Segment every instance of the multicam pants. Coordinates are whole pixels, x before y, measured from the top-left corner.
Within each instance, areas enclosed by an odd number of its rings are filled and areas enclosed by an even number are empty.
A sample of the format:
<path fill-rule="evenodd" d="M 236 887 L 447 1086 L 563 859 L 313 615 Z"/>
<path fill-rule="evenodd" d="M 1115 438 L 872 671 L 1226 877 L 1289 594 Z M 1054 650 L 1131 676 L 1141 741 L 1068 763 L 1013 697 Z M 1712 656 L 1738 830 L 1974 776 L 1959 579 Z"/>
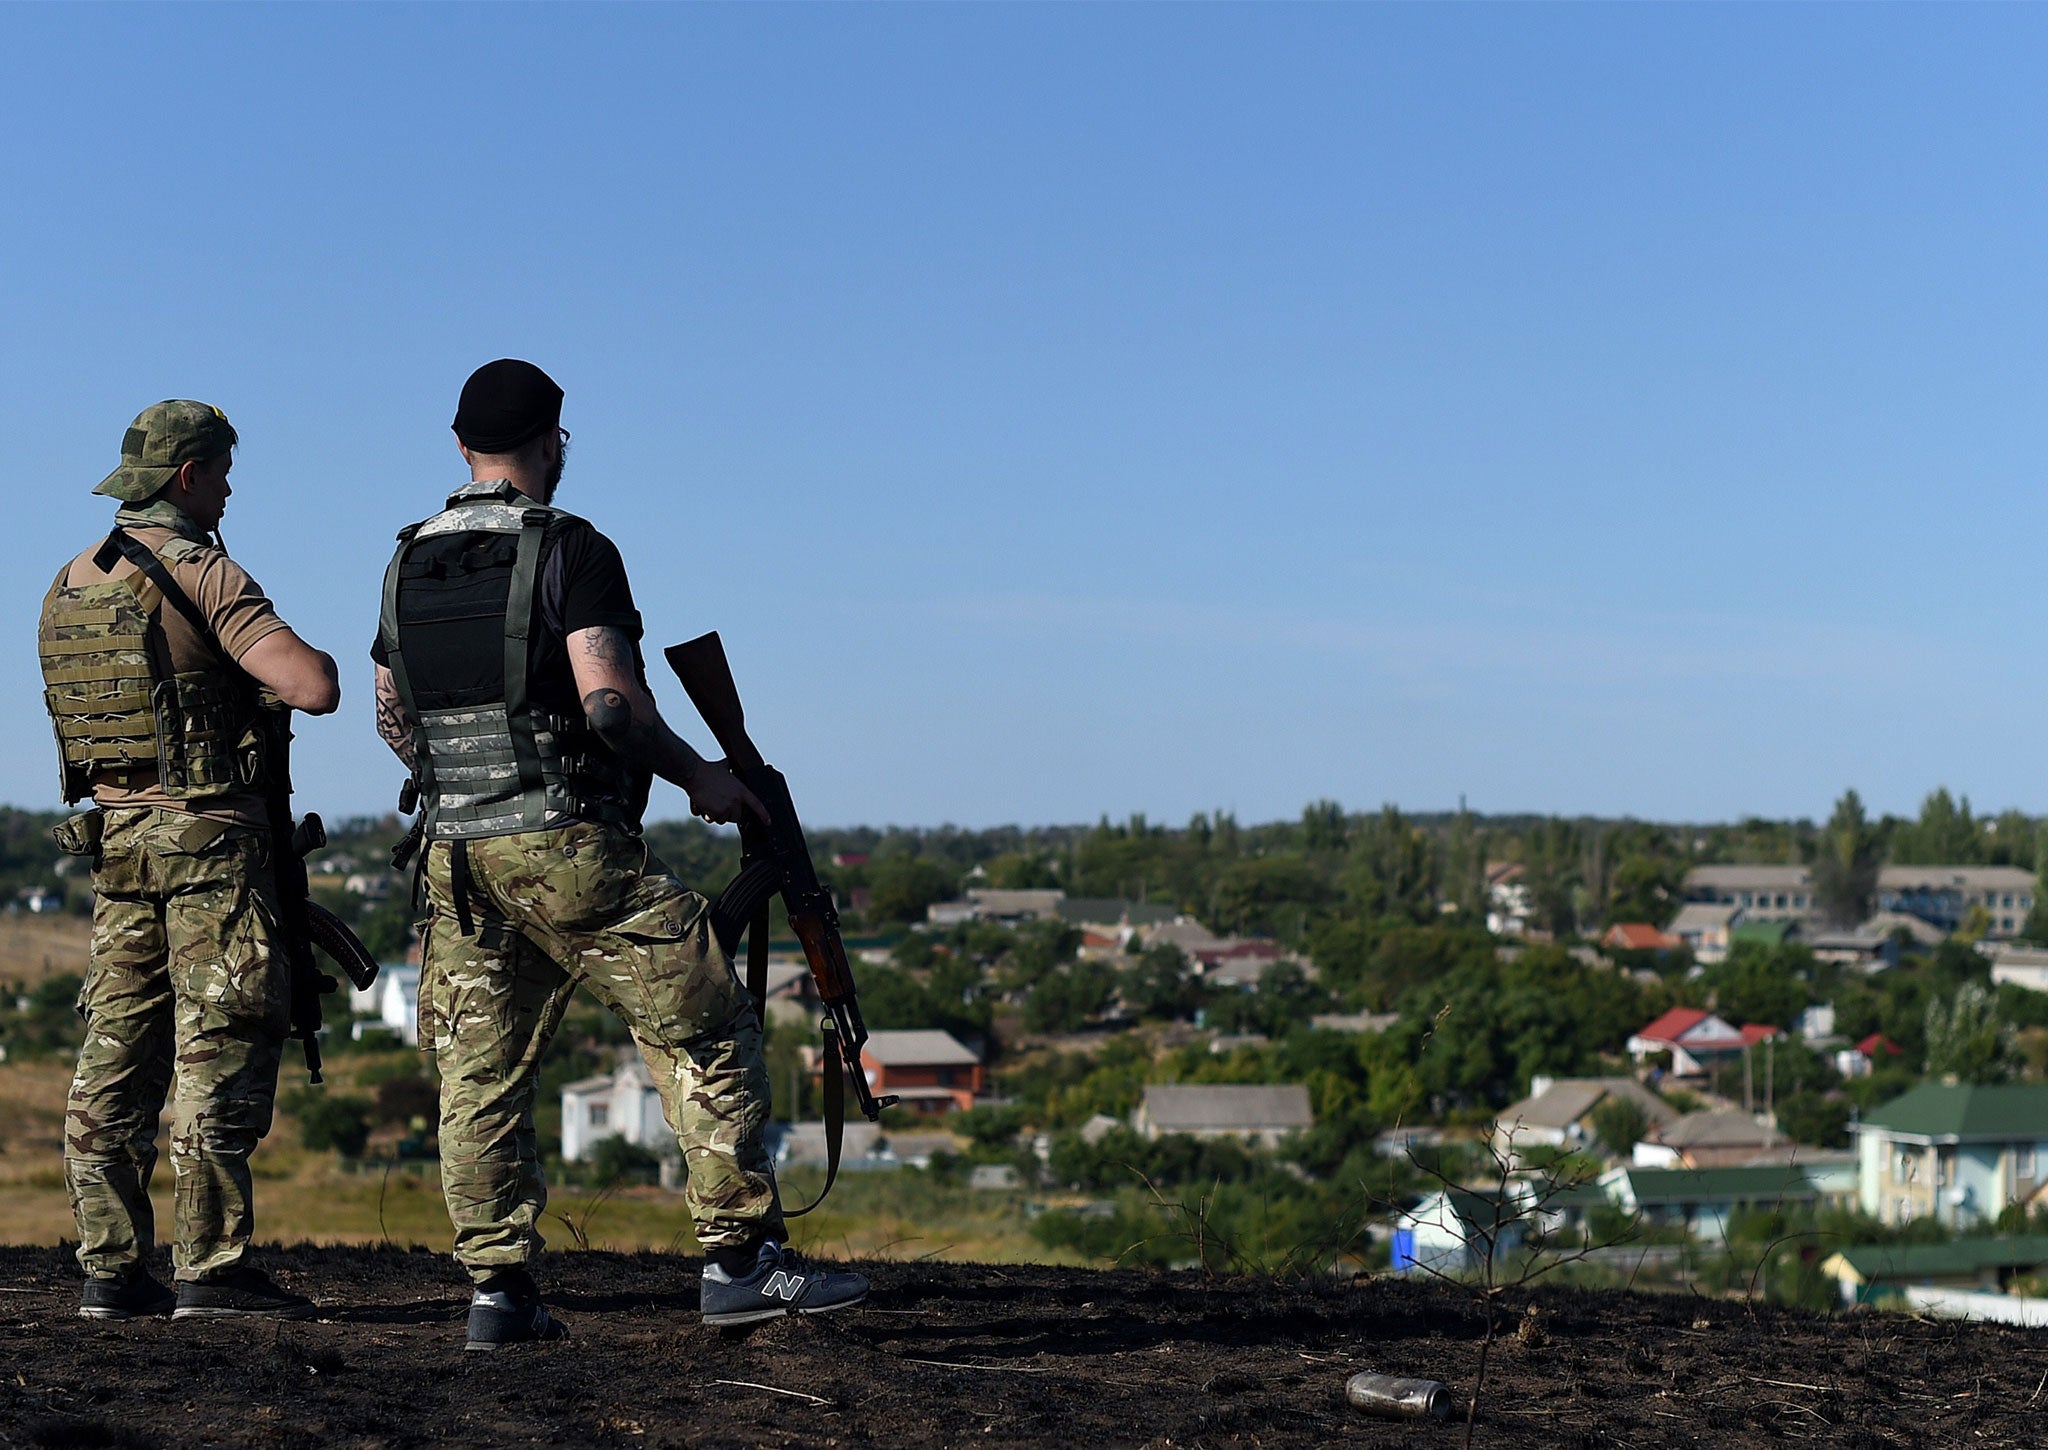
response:
<path fill-rule="evenodd" d="M 265 832 L 158 808 L 108 808 L 92 879 L 97 898 L 89 974 L 78 1003 L 86 1031 L 67 1105 L 64 1169 L 80 1236 L 78 1259 L 90 1277 L 118 1277 L 154 1247 L 154 1220 L 147 1188 L 154 1168 L 159 1114 L 170 1099 L 176 1278 L 187 1282 L 219 1277 L 242 1261 L 254 1228 L 249 1155 L 268 1130 L 290 1004 L 284 959 L 271 948 L 277 905 Z"/>
<path fill-rule="evenodd" d="M 577 983 L 586 987 L 626 1024 L 650 1070 L 687 1168 L 686 1204 L 706 1249 L 738 1247 L 783 1233 L 772 1170 L 762 1140 L 770 1103 L 763 1032 L 756 1010 L 710 931 L 703 898 L 687 890 L 637 837 L 613 827 L 577 822 L 562 828 L 468 841 L 472 936 L 460 932 L 452 885 L 453 845 L 432 844 L 425 868 L 432 911 L 425 928 L 419 1001 L 420 1041 L 436 1052 L 441 1081 L 440 1141 L 444 1192 L 455 1230 L 455 1255 L 476 1280 L 531 1259 L 544 1246 L 537 1224 L 547 1198 L 532 1116 L 541 1060 Z"/>

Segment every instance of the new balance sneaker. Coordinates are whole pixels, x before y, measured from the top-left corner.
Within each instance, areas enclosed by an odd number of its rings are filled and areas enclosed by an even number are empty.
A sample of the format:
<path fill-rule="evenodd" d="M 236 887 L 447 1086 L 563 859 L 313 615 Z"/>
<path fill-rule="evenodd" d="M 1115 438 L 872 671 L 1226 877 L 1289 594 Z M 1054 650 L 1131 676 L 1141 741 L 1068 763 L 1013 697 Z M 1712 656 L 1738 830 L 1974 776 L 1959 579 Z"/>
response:
<path fill-rule="evenodd" d="M 260 1271 L 244 1264 L 217 1279 L 179 1284 L 174 1319 L 252 1317 L 298 1319 L 311 1317 L 316 1311 L 312 1300 L 279 1287 Z"/>
<path fill-rule="evenodd" d="M 707 1262 L 702 1279 L 700 1305 L 705 1325 L 734 1326 L 769 1320 L 791 1314 L 819 1314 L 847 1307 L 865 1300 L 870 1284 L 861 1274 L 820 1270 L 786 1246 L 769 1239 L 760 1245 L 751 1268 L 736 1276 L 714 1258 Z"/>
<path fill-rule="evenodd" d="M 498 1272 L 476 1285 L 469 1312 L 466 1350 L 488 1352 L 523 1343 L 557 1340 L 566 1336 L 566 1326 L 552 1317 L 542 1303 L 536 1284 L 525 1269 L 514 1267 Z"/>
<path fill-rule="evenodd" d="M 171 1314 L 177 1303 L 177 1295 L 140 1267 L 123 1276 L 109 1279 L 93 1278 L 86 1280 L 78 1315 L 92 1319 L 114 1320 Z"/>

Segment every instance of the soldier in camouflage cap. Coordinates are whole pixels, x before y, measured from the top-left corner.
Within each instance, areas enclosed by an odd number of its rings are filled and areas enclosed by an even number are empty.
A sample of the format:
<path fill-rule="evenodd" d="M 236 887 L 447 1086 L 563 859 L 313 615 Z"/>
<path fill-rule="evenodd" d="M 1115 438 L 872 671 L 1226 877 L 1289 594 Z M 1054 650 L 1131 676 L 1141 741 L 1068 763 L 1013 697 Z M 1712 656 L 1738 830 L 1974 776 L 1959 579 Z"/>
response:
<path fill-rule="evenodd" d="M 479 369 L 464 388 L 454 428 L 473 477 L 438 514 L 403 531 L 386 578 L 375 659 L 379 729 L 419 785 L 430 913 L 421 939 L 420 1042 L 436 1053 L 441 1080 L 441 1172 L 459 1260 L 474 1280 L 467 1348 L 481 1351 L 561 1335 L 528 1268 L 543 1246 L 538 1224 L 547 1198 L 533 1119 L 541 1059 L 578 985 L 623 1019 L 649 1069 L 688 1176 L 686 1202 L 706 1258 L 700 1301 L 706 1323 L 737 1323 L 842 1308 L 866 1296 L 864 1278 L 814 1269 L 787 1248 L 772 1166 L 762 1140 L 770 1106 L 762 1021 L 710 929 L 705 900 L 648 851 L 639 826 L 652 774 L 682 785 L 699 815 L 727 821 L 761 805 L 720 762 L 704 760 L 665 726 L 647 690 L 639 649 L 641 625 L 617 548 L 585 520 L 550 506 L 567 455 L 559 386 L 532 364 L 506 358 Z"/>
<path fill-rule="evenodd" d="M 295 709 L 327 714 L 339 701 L 335 662 L 297 637 L 212 533 L 225 511 L 237 432 L 217 407 L 174 399 L 145 410 L 123 436 L 121 464 L 95 490 L 120 501 L 113 533 L 63 566 L 44 601 L 38 642 L 67 803 L 91 796 L 94 808 L 58 827 L 59 845 L 91 860 L 95 908 L 91 966 L 78 1003 L 86 1031 L 66 1109 L 65 1168 L 87 1280 L 79 1312 L 87 1317 L 305 1315 L 313 1307 L 245 1262 L 254 1224 L 249 1156 L 268 1128 L 288 1013 L 287 964 L 270 936 L 278 916 L 256 728 L 259 686 Z M 159 1116 L 168 1103 L 174 1192 L 175 1296 L 146 1271 L 156 1232 L 148 1188 L 158 1156 Z"/>
<path fill-rule="evenodd" d="M 189 400 L 166 400 L 147 409 L 136 418 L 123 437 L 122 462 L 93 491 L 135 504 L 151 498 L 173 480 L 184 463 L 207 463 L 228 453 L 239 442 L 236 431 L 220 408 Z"/>

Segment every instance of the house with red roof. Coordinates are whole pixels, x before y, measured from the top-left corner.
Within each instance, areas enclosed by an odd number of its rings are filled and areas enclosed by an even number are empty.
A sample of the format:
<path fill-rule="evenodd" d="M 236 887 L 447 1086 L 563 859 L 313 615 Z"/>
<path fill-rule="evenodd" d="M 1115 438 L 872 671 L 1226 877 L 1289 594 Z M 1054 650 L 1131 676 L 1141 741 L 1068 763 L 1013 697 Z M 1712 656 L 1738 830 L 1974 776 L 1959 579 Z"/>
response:
<path fill-rule="evenodd" d="M 1781 1029 L 1755 1023 L 1739 1029 L 1707 1010 L 1687 1007 L 1674 1007 L 1627 1039 L 1627 1052 L 1640 1063 L 1659 1054 L 1670 1054 L 1669 1074 L 1674 1077 L 1704 1077 L 1719 1061 L 1738 1056 L 1756 1043 L 1780 1033 Z"/>
<path fill-rule="evenodd" d="M 1903 1056 L 1904 1049 L 1880 1033 L 1874 1032 L 1852 1046 L 1835 1053 L 1835 1064 L 1838 1070 L 1846 1079 L 1869 1075 L 1882 1060 Z"/>
<path fill-rule="evenodd" d="M 1599 938 L 1602 948 L 1638 951 L 1663 952 L 1674 950 L 1683 944 L 1680 938 L 1667 934 L 1648 922 L 1615 923 Z"/>

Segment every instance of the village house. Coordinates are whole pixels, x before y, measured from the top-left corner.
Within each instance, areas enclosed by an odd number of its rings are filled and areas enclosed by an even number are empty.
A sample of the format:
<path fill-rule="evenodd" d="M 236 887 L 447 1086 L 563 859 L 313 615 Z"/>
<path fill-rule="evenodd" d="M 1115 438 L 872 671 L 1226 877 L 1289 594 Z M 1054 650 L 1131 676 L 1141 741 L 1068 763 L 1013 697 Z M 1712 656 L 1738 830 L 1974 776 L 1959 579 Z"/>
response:
<path fill-rule="evenodd" d="M 1515 1204 L 1496 1190 L 1438 1188 L 1395 1218 L 1391 1237 L 1390 1267 L 1393 1272 L 1457 1277 L 1481 1268 L 1489 1256 L 1498 1261 L 1514 1253 L 1523 1243 L 1525 1223 Z"/>
<path fill-rule="evenodd" d="M 1525 877 L 1525 868 L 1518 863 L 1491 862 L 1486 864 L 1487 886 L 1486 929 L 1495 936 L 1524 936 L 1528 930 L 1529 919 L 1533 913 L 1533 901 Z"/>
<path fill-rule="evenodd" d="M 1716 964 L 1726 959 L 1732 940 L 1732 930 L 1742 919 L 1742 908 L 1722 903 L 1688 902 L 1681 907 L 1679 913 L 1667 927 L 1666 932 L 1688 948 L 1696 961 L 1705 964 Z"/>
<path fill-rule="evenodd" d="M 2048 948 L 2012 943 L 2001 943 L 1990 946 L 1986 952 L 1992 962 L 1991 979 L 1994 985 L 2010 984 L 2039 992 L 2048 992 Z"/>
<path fill-rule="evenodd" d="M 1643 922 L 1614 923 L 1601 937 L 1599 944 L 1603 949 L 1662 953 L 1674 950 L 1683 944 L 1679 938 L 1661 931 L 1652 924 Z"/>
<path fill-rule="evenodd" d="M 1910 1287 L 2005 1293 L 2015 1277 L 2037 1275 L 2048 1262 L 2048 1234 L 1966 1237 L 1935 1244 L 1854 1245 L 1840 1250 L 1823 1260 L 1820 1272 L 1837 1282 L 1844 1306 L 1874 1303 L 1901 1294 Z"/>
<path fill-rule="evenodd" d="M 1703 1078 L 1717 1063 L 1740 1056 L 1751 1043 L 1745 1033 L 1707 1010 L 1675 1006 L 1626 1040 L 1626 1050 L 1639 1064 L 1661 1054 L 1669 1054 L 1669 1075 L 1676 1078 Z"/>
<path fill-rule="evenodd" d="M 1877 1067 L 1903 1054 L 1903 1048 L 1880 1033 L 1873 1032 L 1852 1046 L 1837 1051 L 1833 1058 L 1838 1072 L 1845 1078 L 1856 1078 L 1870 1075 Z"/>
<path fill-rule="evenodd" d="M 1790 1140 L 1754 1116 L 1733 1108 L 1696 1111 L 1654 1127 L 1634 1148 L 1631 1161 L 1643 1167 L 1713 1168 L 1744 1165 L 1766 1152 L 1786 1144 Z"/>
<path fill-rule="evenodd" d="M 356 1018 L 352 1025 L 352 1037 L 360 1041 L 366 1028 L 381 1026 L 391 1031 L 410 1047 L 418 1044 L 418 994 L 420 968 L 417 964 L 381 965 L 377 977 L 368 989 L 350 989 L 350 1006 Z"/>
<path fill-rule="evenodd" d="M 1730 1220 L 1740 1211 L 1817 1204 L 1827 1196 L 1820 1185 L 1798 1164 L 1698 1169 L 1618 1166 L 1601 1175 L 1596 1183 L 1614 1206 L 1652 1227 L 1683 1227 L 1697 1242 L 1716 1243 L 1725 1239 Z"/>
<path fill-rule="evenodd" d="M 1859 1161 L 1859 1200 L 1863 1211 L 1890 1225 L 1930 1216 L 1955 1228 L 1995 1220 L 2009 1206 L 2029 1207 L 2042 1200 L 2041 1188 L 2048 1173 L 2048 1084 L 1987 1085 L 1923 1083 L 1867 1115 L 1856 1128 Z"/>
<path fill-rule="evenodd" d="M 1501 1113 L 1493 1128 L 1493 1151 L 1515 1170 L 1533 1147 L 1575 1150 L 1597 1143 L 1593 1119 L 1601 1104 L 1619 1101 L 1633 1105 L 1652 1128 L 1678 1119 L 1676 1110 L 1631 1078 L 1553 1078 L 1540 1074 L 1532 1078 L 1530 1094 Z"/>
<path fill-rule="evenodd" d="M 677 1143 L 664 1118 L 662 1105 L 651 1074 L 638 1054 L 632 1054 L 616 1072 L 591 1076 L 568 1084 L 562 1090 L 562 1157 L 568 1161 L 582 1161 L 599 1140 L 614 1136 L 665 1155 L 676 1155 Z"/>
<path fill-rule="evenodd" d="M 1274 1148 L 1290 1134 L 1313 1126 L 1314 1118 L 1305 1084 L 1177 1084 L 1147 1086 L 1133 1117 L 1133 1128 L 1148 1140 L 1175 1133 L 1204 1138 L 1236 1137 Z"/>
<path fill-rule="evenodd" d="M 904 1109 L 924 1115 L 937 1115 L 973 1107 L 975 1097 L 986 1090 L 985 1069 L 979 1054 L 942 1029 L 873 1030 L 861 1050 L 861 1063 L 869 1084 L 878 1097 L 893 1094 L 901 1098 Z"/>

